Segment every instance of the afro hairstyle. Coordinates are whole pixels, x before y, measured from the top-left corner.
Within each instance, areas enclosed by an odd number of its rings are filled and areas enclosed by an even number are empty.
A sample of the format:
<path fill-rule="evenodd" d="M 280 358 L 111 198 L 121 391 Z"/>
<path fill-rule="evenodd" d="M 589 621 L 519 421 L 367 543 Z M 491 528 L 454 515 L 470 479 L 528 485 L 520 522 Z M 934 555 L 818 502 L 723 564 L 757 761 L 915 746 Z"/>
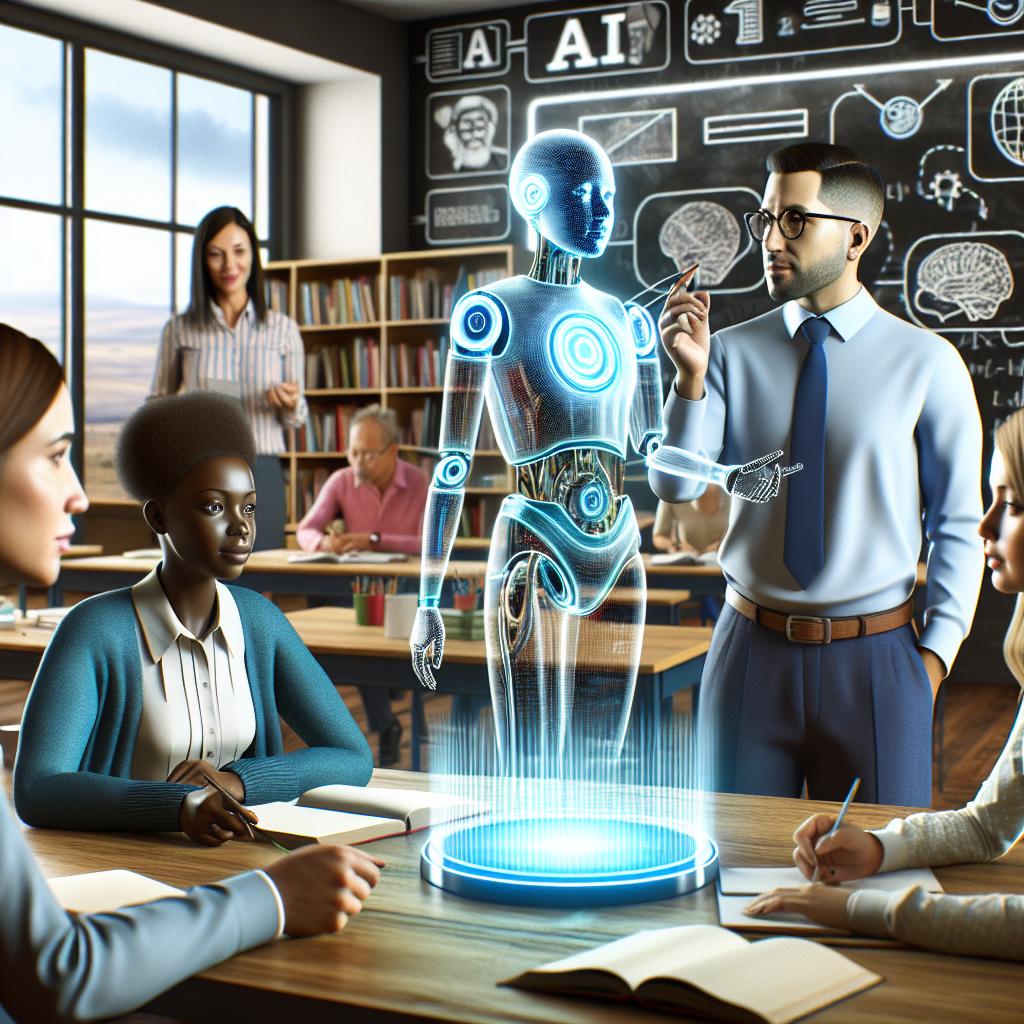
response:
<path fill-rule="evenodd" d="M 167 499 L 172 495 L 183 478 L 199 465 L 210 459 L 225 456 L 239 456 L 253 468 L 256 459 L 255 442 L 250 423 L 241 405 L 237 400 L 212 392 L 193 392 L 188 394 L 153 398 L 136 410 L 123 426 L 119 436 L 116 456 L 119 479 L 127 492 L 139 501 Z"/>

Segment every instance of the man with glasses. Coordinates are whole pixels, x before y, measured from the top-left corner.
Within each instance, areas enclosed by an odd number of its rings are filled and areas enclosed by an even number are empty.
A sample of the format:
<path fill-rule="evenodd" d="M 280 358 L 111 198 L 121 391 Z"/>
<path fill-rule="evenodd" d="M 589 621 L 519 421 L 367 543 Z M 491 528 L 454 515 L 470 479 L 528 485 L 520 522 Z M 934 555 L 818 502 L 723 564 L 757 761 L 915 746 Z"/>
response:
<path fill-rule="evenodd" d="M 803 470 L 786 477 L 778 501 L 759 505 L 736 501 L 719 555 L 729 588 L 703 674 L 700 708 L 701 735 L 712 748 L 719 789 L 798 797 L 805 783 L 810 798 L 839 800 L 859 774 L 863 801 L 926 806 L 931 802 L 931 717 L 933 698 L 972 622 L 983 568 L 982 547 L 974 528 L 980 515 L 981 426 L 970 376 L 952 344 L 881 309 L 858 280 L 859 263 L 883 216 L 884 194 L 881 176 L 851 149 L 804 142 L 775 151 L 767 159 L 768 180 L 760 208 L 746 215 L 748 231 L 761 244 L 767 290 L 782 307 L 710 336 L 710 295 L 676 289 L 659 319 L 662 341 L 678 372 L 665 407 L 666 442 L 723 463 L 741 464 L 767 448 L 779 448 Z M 928 568 L 923 632 L 914 635 L 911 600 L 924 523 Z M 650 470 L 651 485 L 661 499 L 679 502 L 697 497 L 701 484 Z"/>
<path fill-rule="evenodd" d="M 388 551 L 418 554 L 421 546 L 421 529 L 429 482 L 423 471 L 398 457 L 397 423 L 394 411 L 375 404 L 356 412 L 349 425 L 348 466 L 334 472 L 327 480 L 309 511 L 296 530 L 298 545 L 306 551 Z M 380 733 L 379 763 L 384 766 L 398 761 L 402 726 L 392 713 L 386 689 L 375 687 L 360 687 L 370 730 Z M 344 531 L 331 532 L 330 524 L 343 518 Z"/>

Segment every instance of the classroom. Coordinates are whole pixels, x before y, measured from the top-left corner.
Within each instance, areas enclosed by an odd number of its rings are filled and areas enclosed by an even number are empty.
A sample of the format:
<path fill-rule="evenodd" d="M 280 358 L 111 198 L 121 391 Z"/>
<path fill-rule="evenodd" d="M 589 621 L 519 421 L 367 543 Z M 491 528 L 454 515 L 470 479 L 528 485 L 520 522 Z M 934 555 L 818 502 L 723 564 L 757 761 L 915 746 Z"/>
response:
<path fill-rule="evenodd" d="M 1024 358 L 1024 231 L 1024 0 L 98 0 L 0 0 L 0 898 L 0 1023 L 93 1020 L 181 1024 L 243 1013 L 257 1020 L 617 1022 L 650 1019 L 1009 1022 L 1020 1018 L 1024 942 Z"/>

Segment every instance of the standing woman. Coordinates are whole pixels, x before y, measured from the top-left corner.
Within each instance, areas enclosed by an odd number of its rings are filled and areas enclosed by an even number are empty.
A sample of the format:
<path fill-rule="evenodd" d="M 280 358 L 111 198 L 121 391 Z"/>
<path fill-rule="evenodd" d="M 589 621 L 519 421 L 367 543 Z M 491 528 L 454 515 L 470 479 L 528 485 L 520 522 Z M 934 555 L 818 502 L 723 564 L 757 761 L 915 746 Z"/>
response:
<path fill-rule="evenodd" d="M 249 417 L 256 440 L 258 459 L 253 473 L 259 499 L 257 548 L 278 548 L 284 545 L 285 501 L 283 469 L 279 455 L 287 449 L 285 427 L 301 427 L 305 421 L 304 378 L 304 349 L 297 325 L 290 317 L 267 308 L 257 237 L 249 220 L 237 208 L 224 206 L 210 211 L 197 226 L 193 244 L 190 305 L 184 314 L 172 318 L 164 327 L 152 389 L 153 396 L 210 389 L 240 400 Z"/>
<path fill-rule="evenodd" d="M 104 1019 L 137 1008 L 184 979 L 231 956 L 271 940 L 283 931 L 294 937 L 338 930 L 358 911 L 378 879 L 380 862 L 352 849 L 318 844 L 273 860 L 267 868 L 191 889 L 182 896 L 113 912 L 71 917 L 58 905 L 39 870 L 4 797 L 0 798 L 0 1023 Z M 58 578 L 61 554 L 73 533 L 72 515 L 84 513 L 89 504 L 68 458 L 73 439 L 72 405 L 58 363 L 42 344 L 0 323 L 0 574 L 47 587 Z"/>

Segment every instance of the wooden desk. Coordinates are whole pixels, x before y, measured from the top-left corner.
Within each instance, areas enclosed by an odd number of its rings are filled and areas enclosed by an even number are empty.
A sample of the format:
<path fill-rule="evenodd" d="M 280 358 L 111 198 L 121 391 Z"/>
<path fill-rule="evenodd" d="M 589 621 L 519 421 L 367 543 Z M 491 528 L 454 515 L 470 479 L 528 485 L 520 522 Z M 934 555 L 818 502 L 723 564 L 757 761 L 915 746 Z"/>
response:
<path fill-rule="evenodd" d="M 627 1004 L 545 996 L 497 986 L 496 982 L 544 962 L 575 953 L 642 929 L 718 921 L 711 887 L 672 900 L 603 909 L 515 908 L 466 900 L 431 887 L 419 878 L 419 854 L 425 833 L 378 841 L 369 848 L 388 862 L 380 884 L 358 916 L 337 936 L 278 942 L 237 957 L 177 986 L 146 1009 L 196 1022 L 287 1020 L 309 1024 L 346 1022 L 471 1021 L 486 1024 L 548 1024 L 553 1021 L 605 1024 L 667 1020 Z M 916 950 L 846 947 L 843 953 L 887 979 L 883 984 L 805 1019 L 828 1024 L 946 1024 L 1017 1024 L 1021 1015 L 1021 965 L 939 955 Z M 175 835 L 141 835 L 27 830 L 27 838 L 45 874 L 56 875 L 118 867 L 132 869 L 176 886 L 193 885 L 271 863 L 277 854 L 265 845 L 236 842 L 208 850 Z M 712 830 L 725 865 L 788 864 L 792 830 L 807 814 L 837 806 L 796 800 L 713 795 Z M 1024 891 L 1024 849 L 1019 848 L 996 864 L 937 869 L 937 875 L 950 892 Z M 905 809 L 853 805 L 849 822 L 866 827 L 880 826 Z M 373 785 L 425 786 L 423 776 L 377 771 Z"/>
<path fill-rule="evenodd" d="M 98 556 L 103 554 L 103 549 L 101 545 L 93 544 L 72 544 L 67 551 L 61 555 L 61 564 L 70 560 L 92 556 Z M 57 606 L 60 602 L 56 598 L 55 587 L 34 588 L 24 583 L 19 583 L 18 587 L 19 601 L 19 608 L 24 612 L 27 606 L 27 594 L 29 589 L 47 589 L 47 606 Z"/>
<path fill-rule="evenodd" d="M 42 655 L 54 632 L 53 629 L 30 626 L 20 626 L 12 630 L 0 630 L 0 674 L 5 678 L 10 678 L 31 680 L 34 676 Z"/>
<path fill-rule="evenodd" d="M 382 627 L 356 625 L 352 608 L 322 607 L 293 612 L 286 615 L 298 634 L 336 685 L 351 684 L 412 689 L 415 701 L 421 699 L 421 689 L 412 671 L 408 640 L 385 638 Z M 711 638 L 711 628 L 647 625 L 644 634 L 633 714 L 647 715 L 657 723 L 665 705 L 676 691 L 698 685 Z M 444 662 L 438 676 L 438 692 L 484 696 L 490 695 L 483 641 L 447 639 L 444 650 Z M 420 739 L 418 724 L 419 714 L 413 709 L 412 768 L 419 768 Z"/>

